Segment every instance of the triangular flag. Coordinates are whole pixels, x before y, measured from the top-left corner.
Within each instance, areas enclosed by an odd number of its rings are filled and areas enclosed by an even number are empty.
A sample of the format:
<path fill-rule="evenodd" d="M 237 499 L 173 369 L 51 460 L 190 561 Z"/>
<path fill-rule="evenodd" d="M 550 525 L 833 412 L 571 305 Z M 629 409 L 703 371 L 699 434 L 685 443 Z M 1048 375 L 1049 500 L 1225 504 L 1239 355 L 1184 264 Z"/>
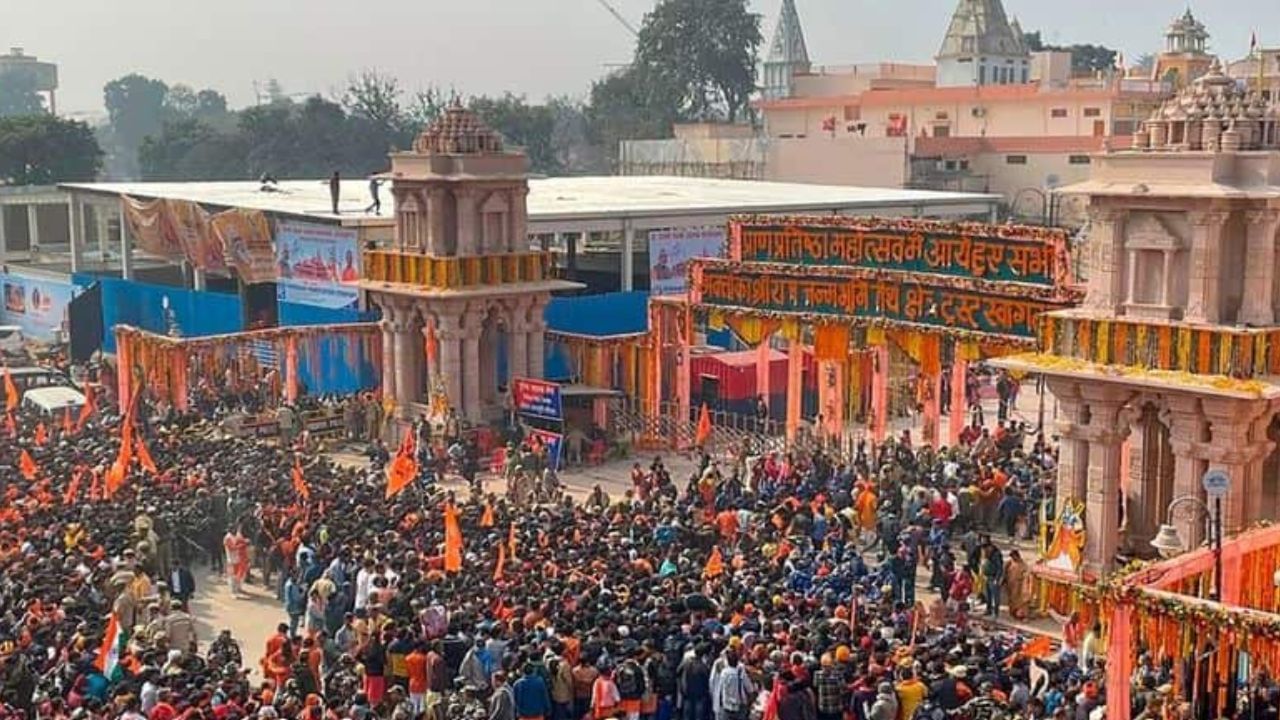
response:
<path fill-rule="evenodd" d="M 20 394 L 13 380 L 7 364 L 4 368 L 4 385 L 6 396 L 6 408 L 7 412 L 12 412 L 18 407 L 20 400 Z"/>
<path fill-rule="evenodd" d="M 703 570 L 703 576 L 706 578 L 713 578 L 717 577 L 723 573 L 725 569 L 722 555 L 719 546 L 715 546 Z"/>
<path fill-rule="evenodd" d="M 141 437 L 136 437 L 135 444 L 136 456 L 142 468 L 154 476 L 159 474 L 157 466 L 149 452 L 148 448 Z"/>
<path fill-rule="evenodd" d="M 493 577 L 494 582 L 501 581 L 504 577 L 504 571 L 506 559 L 505 545 L 499 542 L 497 549 L 497 560 Z"/>
<path fill-rule="evenodd" d="M 30 454 L 26 449 L 22 449 L 19 462 L 19 467 L 22 475 L 29 480 L 34 480 L 38 472 L 38 468 L 34 460 Z"/>
<path fill-rule="evenodd" d="M 518 546 L 516 532 L 513 521 L 509 526 L 509 530 L 507 542 L 507 548 L 512 558 L 517 557 L 517 548 Z"/>
<path fill-rule="evenodd" d="M 704 446 L 710 438 L 712 433 L 712 424 L 709 409 L 704 402 L 701 406 L 699 418 L 697 426 L 695 441 L 695 446 Z"/>
<path fill-rule="evenodd" d="M 104 483 L 105 496 L 111 499 L 123 485 L 133 458 L 134 446 L 134 430 L 133 426 L 136 403 L 140 387 L 130 400 L 121 422 L 120 438 L 121 438 L 120 448 L 117 458 L 107 472 Z"/>
<path fill-rule="evenodd" d="M 39 422 L 35 430 L 34 439 L 36 446 L 44 446 L 48 441 L 48 435 L 46 427 L 43 422 Z"/>
<path fill-rule="evenodd" d="M 78 467 L 74 472 L 71 480 L 63 495 L 63 505 L 70 505 L 74 503 L 78 495 L 83 473 L 83 469 Z"/>
<path fill-rule="evenodd" d="M 451 503 L 445 505 L 444 512 L 444 533 L 445 537 L 444 568 L 446 572 L 460 572 L 462 568 L 463 542 L 462 535 L 458 520 L 457 511 Z"/>
<path fill-rule="evenodd" d="M 74 426 L 72 421 L 70 407 L 66 407 L 64 411 L 62 423 L 63 436 L 68 436 L 72 434 Z"/>
<path fill-rule="evenodd" d="M 78 416 L 76 426 L 77 430 L 82 429 L 84 425 L 96 409 L 96 402 L 93 383 L 85 385 L 85 394 L 86 402 L 81 408 Z"/>
<path fill-rule="evenodd" d="M 292 483 L 295 493 L 305 501 L 310 499 L 310 490 L 304 476 L 299 457 L 295 456 L 295 462 L 292 471 Z"/>
<path fill-rule="evenodd" d="M 479 523 L 479 527 L 486 528 L 494 527 L 495 521 L 494 508 L 490 502 L 486 501 Z"/>
<path fill-rule="evenodd" d="M 406 428 L 400 447 L 392 460 L 388 465 L 386 470 L 387 482 L 385 498 L 392 498 L 411 483 L 417 476 L 419 470 L 416 455 L 414 436 L 412 429 Z"/>

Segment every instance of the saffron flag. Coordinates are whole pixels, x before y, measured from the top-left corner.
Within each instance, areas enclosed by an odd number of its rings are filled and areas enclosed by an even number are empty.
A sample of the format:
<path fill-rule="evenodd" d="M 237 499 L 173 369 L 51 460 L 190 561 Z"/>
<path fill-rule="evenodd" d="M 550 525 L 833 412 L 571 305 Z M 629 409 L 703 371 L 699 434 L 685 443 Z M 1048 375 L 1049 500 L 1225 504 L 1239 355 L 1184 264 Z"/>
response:
<path fill-rule="evenodd" d="M 714 578 L 724 573 L 725 570 L 723 557 L 721 552 L 719 546 L 715 546 L 704 568 L 703 573 L 704 578 Z"/>
<path fill-rule="evenodd" d="M 74 503 L 78 495 L 82 479 L 83 469 L 77 467 L 70 482 L 63 495 L 63 505 L 70 505 Z"/>
<path fill-rule="evenodd" d="M 20 394 L 12 378 L 9 368 L 5 365 L 4 370 L 4 384 L 6 396 L 6 408 L 7 412 L 12 412 L 17 408 L 20 401 Z"/>
<path fill-rule="evenodd" d="M 22 475 L 29 480 L 34 480 L 38 472 L 38 468 L 33 458 L 27 450 L 23 449 L 20 454 L 19 467 Z"/>
<path fill-rule="evenodd" d="M 444 512 L 444 533 L 445 537 L 444 568 L 446 572 L 459 572 L 462 567 L 463 541 L 456 508 L 450 503 L 445 505 Z"/>
<path fill-rule="evenodd" d="M 696 433 L 695 441 L 695 445 L 700 446 L 704 446 L 710 438 L 712 433 L 712 425 L 709 410 L 707 405 L 704 402 L 701 407 Z"/>
<path fill-rule="evenodd" d="M 509 530 L 507 542 L 508 551 L 512 557 L 517 557 L 517 536 L 513 521 L 509 526 Z"/>
<path fill-rule="evenodd" d="M 159 474 L 158 468 L 142 438 L 138 437 L 135 441 L 135 449 L 136 455 L 142 468 L 154 476 Z"/>
<path fill-rule="evenodd" d="M 95 667 L 110 681 L 117 681 L 122 677 L 123 671 L 120 665 L 120 659 L 127 646 L 127 635 L 125 630 L 121 628 L 116 616 L 113 612 L 109 619 L 97 657 L 94 663 Z"/>
<path fill-rule="evenodd" d="M 129 467 L 133 459 L 134 445 L 134 434 L 133 423 L 137 397 L 139 391 L 135 391 L 127 406 L 126 411 L 122 419 L 120 435 L 121 441 L 120 448 L 117 458 L 107 472 L 104 484 L 105 495 L 109 500 L 123 486 Z"/>
<path fill-rule="evenodd" d="M 416 458 L 416 451 L 413 433 L 411 429 L 405 429 L 401 444 L 395 456 L 386 468 L 387 484 L 385 497 L 389 499 L 397 494 L 411 483 L 417 476 L 419 468 Z"/>
<path fill-rule="evenodd" d="M 504 572 L 506 556 L 505 551 L 505 546 L 501 543 L 499 543 L 497 549 L 497 560 L 493 577 L 494 582 L 501 581 L 504 577 Z"/>
<path fill-rule="evenodd" d="M 47 428 L 43 422 L 39 422 L 35 430 L 34 439 L 36 446 L 42 446 L 46 444 L 48 440 Z"/>
<path fill-rule="evenodd" d="M 490 502 L 486 501 L 479 523 L 479 527 L 486 528 L 494 527 L 495 522 L 494 509 Z"/>
<path fill-rule="evenodd" d="M 71 417 L 71 412 L 68 406 L 64 411 L 62 423 L 63 436 L 68 436 L 72 434 L 74 426 Z"/>
<path fill-rule="evenodd" d="M 96 409 L 96 402 L 93 383 L 88 383 L 85 387 L 85 393 L 86 403 L 81 407 L 76 424 L 77 431 L 81 429 Z"/>
<path fill-rule="evenodd" d="M 295 493 L 305 501 L 310 499 L 310 490 L 304 476 L 299 457 L 295 456 L 295 462 L 292 471 L 292 483 Z"/>

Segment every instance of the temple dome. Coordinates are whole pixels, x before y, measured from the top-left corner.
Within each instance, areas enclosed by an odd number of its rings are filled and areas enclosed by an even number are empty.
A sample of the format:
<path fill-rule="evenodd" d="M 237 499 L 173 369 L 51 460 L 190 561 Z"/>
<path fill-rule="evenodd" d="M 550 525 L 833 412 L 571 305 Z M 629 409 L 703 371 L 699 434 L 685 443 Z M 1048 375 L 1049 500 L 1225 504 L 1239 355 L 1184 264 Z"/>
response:
<path fill-rule="evenodd" d="M 421 154 L 494 154 L 503 152 L 503 142 L 500 134 L 489 127 L 473 112 L 456 103 L 449 107 L 416 138 L 413 145 L 414 151 Z"/>
<path fill-rule="evenodd" d="M 1275 120 L 1280 106 L 1268 103 L 1257 91 L 1238 83 L 1224 73 L 1220 62 L 1216 58 L 1206 74 L 1185 87 L 1155 110 L 1135 138 L 1135 147 L 1139 149 L 1172 150 L 1202 150 L 1217 149 L 1226 145 L 1219 142 L 1221 133 L 1233 128 L 1240 138 L 1240 149 L 1248 150 L 1280 148 L 1280 131 Z"/>

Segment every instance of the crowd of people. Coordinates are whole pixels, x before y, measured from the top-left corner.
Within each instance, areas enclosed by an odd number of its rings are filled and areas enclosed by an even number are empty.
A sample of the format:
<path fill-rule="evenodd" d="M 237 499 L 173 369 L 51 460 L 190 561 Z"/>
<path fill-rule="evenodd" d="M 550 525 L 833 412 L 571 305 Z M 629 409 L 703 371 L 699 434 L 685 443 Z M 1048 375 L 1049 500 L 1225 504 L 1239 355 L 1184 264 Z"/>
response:
<path fill-rule="evenodd" d="M 1050 497 L 1054 450 L 1017 422 L 979 429 L 964 446 L 939 452 L 912 446 L 909 434 L 841 462 L 824 454 L 699 456 L 695 473 L 675 479 L 661 458 L 632 467 L 633 488 L 616 498 L 598 485 L 584 501 L 512 502 L 478 485 L 450 493 L 425 468 L 419 481 L 388 499 L 381 463 L 355 469 L 271 443 L 225 436 L 214 418 L 166 418 L 138 424 L 142 444 L 118 489 L 106 482 L 123 434 L 119 416 L 104 405 L 80 428 L 14 410 L 10 433 L 0 435 L 7 463 L 0 523 L 0 698 L 4 717 L 230 720 L 256 718 L 636 720 L 903 720 L 950 717 L 1092 718 L 1104 702 L 1103 676 L 1085 641 L 1069 639 L 1060 650 L 973 619 L 973 611 L 1026 613 L 1025 562 L 991 538 L 1029 532 L 1040 497 Z M 235 591 L 252 582 L 271 589 L 281 604 L 281 624 L 263 647 L 244 647 L 228 633 L 200 638 L 188 603 L 206 576 L 196 563 L 226 577 Z M 533 449 L 513 452 L 502 472 L 513 478 L 545 471 Z M 459 439 L 418 427 L 420 441 L 451 448 Z"/>

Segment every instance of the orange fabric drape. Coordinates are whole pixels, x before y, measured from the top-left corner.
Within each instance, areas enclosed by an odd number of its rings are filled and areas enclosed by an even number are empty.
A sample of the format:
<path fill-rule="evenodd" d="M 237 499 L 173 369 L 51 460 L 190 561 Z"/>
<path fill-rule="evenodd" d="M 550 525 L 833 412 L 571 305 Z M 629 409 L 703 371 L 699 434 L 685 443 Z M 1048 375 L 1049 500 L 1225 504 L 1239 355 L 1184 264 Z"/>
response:
<path fill-rule="evenodd" d="M 305 479 L 300 461 L 296 456 L 292 472 L 292 484 L 296 493 L 302 500 L 307 501 L 310 497 L 310 491 L 309 486 Z"/>
<path fill-rule="evenodd" d="M 841 324 L 829 324 L 818 326 L 815 332 L 814 349 L 816 361 L 845 361 L 848 356 L 848 350 L 850 339 L 850 326 Z"/>
<path fill-rule="evenodd" d="M 478 525 L 483 528 L 493 527 L 495 523 L 494 509 L 491 503 L 486 502 Z"/>
<path fill-rule="evenodd" d="M 9 368 L 5 365 L 4 370 L 4 384 L 6 396 L 6 412 L 13 412 L 18 406 L 21 396 L 12 378 Z"/>
<path fill-rule="evenodd" d="M 497 559 L 493 579 L 496 582 L 503 579 L 506 559 L 505 546 L 501 543 L 499 543 L 497 549 Z"/>
<path fill-rule="evenodd" d="M 719 547 L 717 545 L 713 550 L 703 570 L 703 576 L 706 578 L 714 578 L 722 574 L 725 569 L 723 557 Z"/>

